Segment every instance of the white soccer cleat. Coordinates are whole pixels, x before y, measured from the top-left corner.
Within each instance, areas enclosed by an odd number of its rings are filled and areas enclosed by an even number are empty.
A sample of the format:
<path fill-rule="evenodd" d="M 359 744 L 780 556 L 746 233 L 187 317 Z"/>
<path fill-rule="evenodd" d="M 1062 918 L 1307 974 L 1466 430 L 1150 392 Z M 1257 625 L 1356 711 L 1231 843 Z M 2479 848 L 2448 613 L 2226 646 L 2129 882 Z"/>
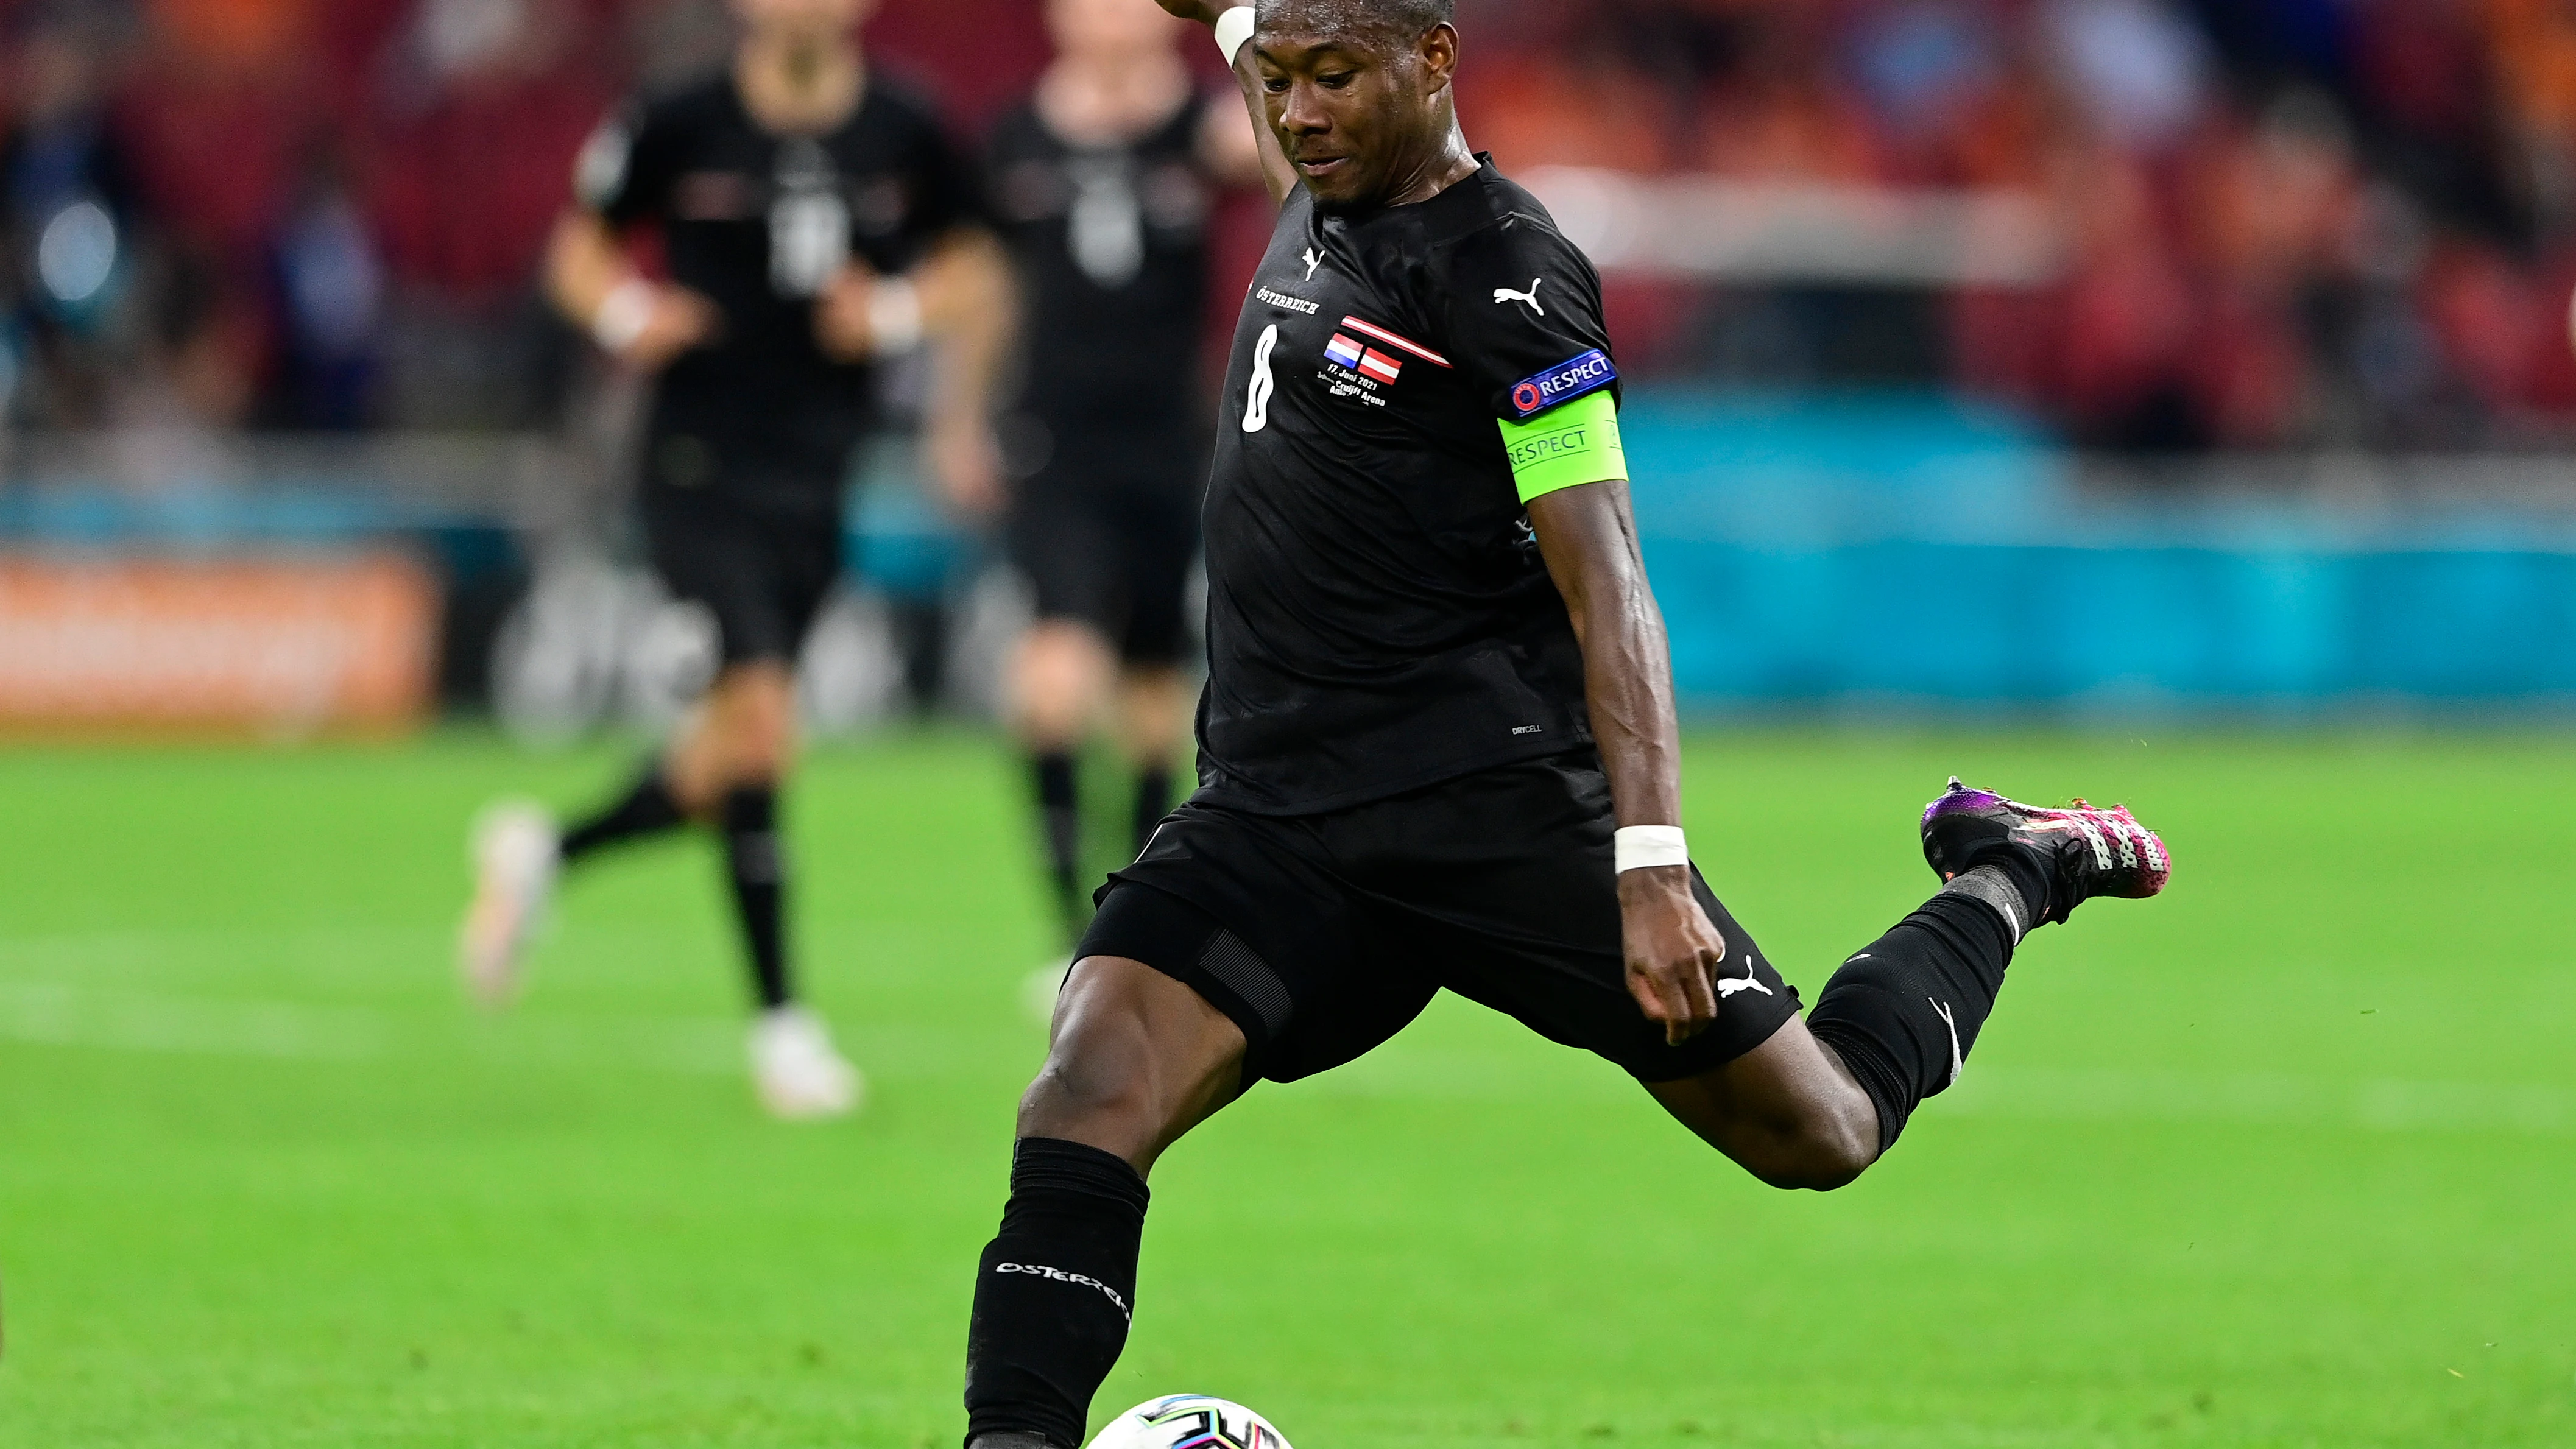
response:
<path fill-rule="evenodd" d="M 475 823 L 471 850 L 477 874 L 476 893 L 459 933 L 458 967 L 468 989 L 478 1002 L 490 1008 L 508 1004 L 518 989 L 525 949 L 549 906 L 560 863 L 559 831 L 544 808 L 525 802 L 504 802 L 487 808 Z"/>
<path fill-rule="evenodd" d="M 823 1020 L 800 1007 L 786 1006 L 763 1012 L 752 1025 L 749 1038 L 751 1065 L 758 1097 L 770 1114 L 784 1120 L 812 1120 L 846 1115 L 856 1110 L 865 1095 L 863 1075 L 836 1051 Z"/>

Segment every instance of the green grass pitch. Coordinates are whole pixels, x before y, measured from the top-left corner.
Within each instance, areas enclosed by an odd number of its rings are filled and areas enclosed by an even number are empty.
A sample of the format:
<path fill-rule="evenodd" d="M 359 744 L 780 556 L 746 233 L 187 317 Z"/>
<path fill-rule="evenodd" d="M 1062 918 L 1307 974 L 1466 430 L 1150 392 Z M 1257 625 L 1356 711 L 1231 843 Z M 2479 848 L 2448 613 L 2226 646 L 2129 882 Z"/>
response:
<path fill-rule="evenodd" d="M 2028 946 L 1968 1075 L 1860 1185 L 1829 1197 L 1768 1192 L 1672 1127 L 1613 1071 L 1455 1002 L 1344 1074 L 1253 1094 L 1159 1169 L 1134 1342 L 1096 1411 L 1188 1387 L 1267 1410 L 1306 1449 L 1775 1446 L 2564 1446 L 2576 1443 L 2576 956 L 2568 936 L 2576 749 L 2542 736 L 1920 735 L 1813 730 L 1701 735 L 1689 760 L 1695 843 L 1718 889 L 1806 990 L 1926 892 L 1912 814 L 1952 770 L 2029 797 L 2125 798 L 2171 838 L 2180 873 L 2163 901 L 2098 903 Z M 792 805 L 799 934 L 816 996 L 874 1081 L 871 1111 L 848 1124 L 793 1128 L 760 1119 L 739 1076 L 739 984 L 715 866 L 701 841 L 649 847 L 572 882 L 519 1012 L 486 1020 L 463 1007 L 447 965 L 468 814 L 505 789 L 575 804 L 619 775 L 615 751 L 534 760 L 472 735 L 402 749 L 21 751 L 0 755 L 1 1446 L 950 1447 L 971 1265 L 999 1210 L 1014 1098 L 1043 1050 L 1017 994 L 1047 944 L 1012 764 L 985 739 L 945 734 L 822 753 Z"/>

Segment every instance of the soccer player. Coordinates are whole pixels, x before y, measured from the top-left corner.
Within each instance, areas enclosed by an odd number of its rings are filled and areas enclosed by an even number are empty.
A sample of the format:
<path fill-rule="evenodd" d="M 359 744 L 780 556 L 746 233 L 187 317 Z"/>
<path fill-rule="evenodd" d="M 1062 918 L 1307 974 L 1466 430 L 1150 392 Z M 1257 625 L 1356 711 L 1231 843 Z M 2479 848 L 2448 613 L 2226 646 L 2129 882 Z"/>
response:
<path fill-rule="evenodd" d="M 1034 590 L 1036 619 L 1013 660 L 1013 723 L 1027 751 L 1053 890 L 1069 947 L 1086 918 L 1075 754 L 1115 691 L 1120 744 L 1136 776 L 1131 819 L 1137 848 L 1172 805 L 1171 764 L 1184 716 L 1185 597 L 1206 470 L 1208 409 L 1197 380 L 1208 301 L 1209 229 L 1219 188 L 1260 183 L 1260 158 L 1242 107 L 1205 98 L 1174 47 L 1187 28 L 1143 0 L 1051 0 L 1046 13 L 1058 54 L 1029 101 L 999 123 L 989 149 L 990 209 L 1020 277 L 1025 378 L 1010 430 L 1021 452 L 1006 523 L 1011 556 Z"/>
<path fill-rule="evenodd" d="M 720 632 L 720 672 L 686 722 L 621 795 L 560 833 L 543 811 L 519 804 L 489 811 L 477 831 L 478 892 L 462 931 L 461 966 L 478 996 L 497 1003 L 515 990 L 523 948 L 560 871 L 615 846 L 698 822 L 719 831 L 759 1008 L 749 1050 L 759 1098 L 777 1116 L 837 1115 L 857 1105 L 862 1082 L 794 992 L 782 907 L 788 872 L 778 842 L 778 795 L 794 755 L 793 669 L 801 644 L 840 568 L 843 488 L 852 450 L 870 424 L 874 366 L 927 340 L 935 350 L 926 453 L 954 501 L 972 511 L 989 507 L 999 482 L 986 407 L 1009 312 L 1006 264 L 975 216 L 975 172 L 948 145 L 930 108 L 867 69 L 854 33 L 868 0 L 732 0 L 744 33 L 728 73 L 609 119 L 581 156 L 576 205 L 558 225 L 546 267 L 554 301 L 623 364 L 657 373 L 638 496 L 653 563 L 674 595 L 706 607 Z M 648 277 L 632 246 L 642 227 L 658 227 L 669 280 Z"/>
<path fill-rule="evenodd" d="M 1059 1005 L 1049 1058 L 1021 1103 L 1010 1197 L 977 1279 L 965 1377 L 971 1449 L 1072 1449 L 1128 1330 L 1150 1170 L 1160 1152 L 1261 1079 L 1291 1080 L 1347 1063 L 1394 1035 L 1445 987 L 1626 1069 L 1687 1129 L 1771 1185 L 1826 1189 L 1850 1182 L 1893 1145 L 1917 1104 L 1951 1084 L 1979 1034 L 2024 934 L 2095 897 L 2152 895 L 2170 875 L 2162 844 L 2121 810 L 2039 810 L 1954 784 L 1921 819 L 1938 894 L 1839 968 L 1810 1014 L 1690 865 L 1681 832 L 1678 738 L 1664 630 L 1639 561 L 1596 274 L 1532 197 L 1467 148 L 1451 100 L 1460 44 L 1448 0 L 1262 0 L 1258 10 L 1162 0 L 1167 10 L 1212 23 L 1294 180 L 1237 329 L 1205 519 L 1211 675 L 1199 708 L 1200 787 L 1107 887 Z"/>

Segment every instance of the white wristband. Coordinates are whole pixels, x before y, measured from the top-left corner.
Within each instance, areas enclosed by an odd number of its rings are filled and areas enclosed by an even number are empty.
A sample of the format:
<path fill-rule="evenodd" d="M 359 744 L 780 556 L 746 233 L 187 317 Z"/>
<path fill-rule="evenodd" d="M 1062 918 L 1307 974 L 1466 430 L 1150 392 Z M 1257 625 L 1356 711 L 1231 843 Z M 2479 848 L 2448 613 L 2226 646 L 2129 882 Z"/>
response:
<path fill-rule="evenodd" d="M 1623 874 L 1632 870 L 1672 866 L 1687 866 L 1690 862 L 1683 829 L 1677 826 L 1632 826 L 1620 828 L 1614 833 L 1614 848 L 1617 873 Z"/>
<path fill-rule="evenodd" d="M 923 311 L 917 288 L 903 277 L 883 277 L 872 282 L 868 300 L 868 314 L 872 351 L 877 356 L 891 356 L 912 351 L 923 342 L 925 331 Z"/>
<path fill-rule="evenodd" d="M 1252 39 L 1255 29 L 1255 11 L 1252 5 L 1243 5 L 1228 10 L 1215 21 L 1213 27 L 1215 39 L 1230 69 L 1235 66 L 1245 45 Z"/>
<path fill-rule="evenodd" d="M 592 336 L 602 350 L 614 356 L 621 356 L 638 341 L 649 326 L 656 304 L 656 290 L 653 284 L 639 277 L 629 277 L 611 290 L 594 313 L 591 324 Z"/>

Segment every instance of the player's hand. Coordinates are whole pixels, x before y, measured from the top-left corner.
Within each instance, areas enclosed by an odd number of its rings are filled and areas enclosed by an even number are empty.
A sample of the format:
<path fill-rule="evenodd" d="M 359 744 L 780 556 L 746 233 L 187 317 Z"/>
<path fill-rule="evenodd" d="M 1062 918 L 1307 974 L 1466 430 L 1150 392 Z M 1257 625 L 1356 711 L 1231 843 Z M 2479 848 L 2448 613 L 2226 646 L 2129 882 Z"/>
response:
<path fill-rule="evenodd" d="M 1157 0 L 1163 9 L 1178 18 L 1197 21 L 1212 26 L 1225 10 L 1237 7 L 1229 0 Z"/>
<path fill-rule="evenodd" d="M 1646 1017 L 1665 1026 L 1668 1043 L 1677 1045 L 1707 1029 L 1716 1019 L 1719 1007 L 1715 982 L 1729 948 L 1693 894 L 1690 871 L 1685 865 L 1632 870 L 1618 876 L 1627 984 Z"/>
<path fill-rule="evenodd" d="M 925 464 L 952 509 L 962 517 L 981 520 L 999 511 L 1003 497 L 1001 448 L 991 428 L 979 418 L 935 421 L 925 432 L 922 443 Z"/>
<path fill-rule="evenodd" d="M 868 361 L 880 352 L 871 303 L 879 280 L 877 274 L 860 263 L 846 263 L 817 297 L 814 310 L 816 343 L 828 358 L 846 364 Z"/>
<path fill-rule="evenodd" d="M 689 289 L 672 285 L 655 285 L 650 313 L 635 338 L 616 354 L 621 362 L 647 372 L 658 371 L 682 354 L 713 340 L 721 326 L 721 313 L 709 299 Z"/>

